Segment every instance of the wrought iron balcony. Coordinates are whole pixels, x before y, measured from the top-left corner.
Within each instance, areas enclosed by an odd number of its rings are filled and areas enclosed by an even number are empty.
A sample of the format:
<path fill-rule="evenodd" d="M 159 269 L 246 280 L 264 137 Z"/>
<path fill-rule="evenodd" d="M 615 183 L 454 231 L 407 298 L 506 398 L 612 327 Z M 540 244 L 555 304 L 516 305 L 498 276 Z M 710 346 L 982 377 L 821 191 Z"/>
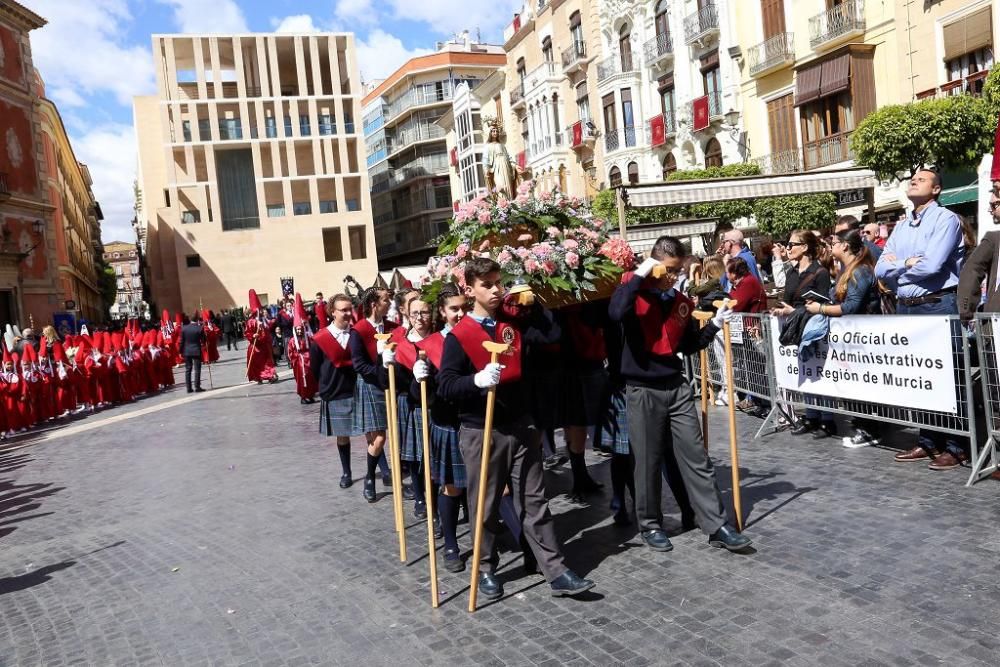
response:
<path fill-rule="evenodd" d="M 648 68 L 659 64 L 666 64 L 673 59 L 673 47 L 671 37 L 669 33 L 661 33 L 646 42 L 644 46 L 645 64 Z"/>
<path fill-rule="evenodd" d="M 793 63 L 795 59 L 794 50 L 794 37 L 792 32 L 777 34 L 765 41 L 750 48 L 748 52 L 749 71 L 751 76 L 757 76 L 777 69 L 783 66 Z"/>
<path fill-rule="evenodd" d="M 798 173 L 803 171 L 802 162 L 802 152 L 797 149 L 780 151 L 750 159 L 751 162 L 759 166 L 762 174 L 767 175 Z"/>
<path fill-rule="evenodd" d="M 866 25 L 863 0 L 845 0 L 842 4 L 836 5 L 828 10 L 809 19 L 810 44 L 813 49 L 825 48 L 852 36 L 864 33 Z"/>
<path fill-rule="evenodd" d="M 599 84 L 617 75 L 624 74 L 637 74 L 638 72 L 635 66 L 636 59 L 634 54 L 629 53 L 623 59 L 620 54 L 615 54 L 605 59 L 599 63 L 597 68 Z"/>
<path fill-rule="evenodd" d="M 613 129 L 605 132 L 605 149 L 608 153 L 636 146 L 640 139 L 646 139 L 641 129 L 634 126 L 628 126 L 621 129 Z"/>
<path fill-rule="evenodd" d="M 719 24 L 718 11 L 716 6 L 714 4 L 706 6 L 694 13 L 684 18 L 685 39 L 687 44 L 703 41 L 708 37 L 712 35 L 717 35 L 719 31 Z"/>
<path fill-rule="evenodd" d="M 586 50 L 586 43 L 578 40 L 574 40 L 573 45 L 562 51 L 561 55 L 563 70 L 567 72 L 585 66 L 587 57 Z"/>
<path fill-rule="evenodd" d="M 524 97 L 524 89 L 523 84 L 519 84 L 510 91 L 510 103 L 512 110 L 523 107 L 525 102 Z"/>
<path fill-rule="evenodd" d="M 850 146 L 850 133 L 842 133 L 812 142 L 806 143 L 803 148 L 804 169 L 809 170 L 851 160 L 854 156 Z"/>
<path fill-rule="evenodd" d="M 724 115 L 722 107 L 722 96 L 721 91 L 715 90 L 711 90 L 706 96 L 708 100 L 709 117 L 710 121 L 721 119 Z M 693 100 L 687 104 L 687 111 L 690 118 L 694 119 L 694 102 Z"/>

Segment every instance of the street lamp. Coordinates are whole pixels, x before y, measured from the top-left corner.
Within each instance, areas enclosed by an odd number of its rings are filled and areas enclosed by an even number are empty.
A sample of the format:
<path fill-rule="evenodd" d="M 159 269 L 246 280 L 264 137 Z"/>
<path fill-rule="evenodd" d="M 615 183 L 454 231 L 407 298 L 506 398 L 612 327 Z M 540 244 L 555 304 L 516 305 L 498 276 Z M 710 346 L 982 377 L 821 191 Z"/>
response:
<path fill-rule="evenodd" d="M 738 123 L 740 118 L 740 112 L 732 108 L 724 114 L 725 126 L 729 133 L 732 140 L 737 143 L 737 149 L 742 155 L 744 163 L 748 160 L 750 153 L 749 147 L 745 132 L 743 132 L 743 138 L 740 137 L 741 133 Z"/>

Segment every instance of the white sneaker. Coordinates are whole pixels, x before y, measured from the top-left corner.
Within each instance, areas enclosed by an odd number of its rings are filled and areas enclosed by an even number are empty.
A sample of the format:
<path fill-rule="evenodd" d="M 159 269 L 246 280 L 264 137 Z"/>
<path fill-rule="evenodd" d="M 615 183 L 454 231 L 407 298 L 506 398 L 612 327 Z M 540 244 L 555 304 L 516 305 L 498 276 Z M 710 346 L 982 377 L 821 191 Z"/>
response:
<path fill-rule="evenodd" d="M 870 434 L 862 429 L 857 429 L 852 437 L 844 437 L 842 440 L 842 446 L 846 448 L 861 448 L 875 445 L 879 443 L 879 439 Z"/>
<path fill-rule="evenodd" d="M 728 396 L 724 393 L 719 393 L 714 403 L 715 406 L 728 406 Z"/>

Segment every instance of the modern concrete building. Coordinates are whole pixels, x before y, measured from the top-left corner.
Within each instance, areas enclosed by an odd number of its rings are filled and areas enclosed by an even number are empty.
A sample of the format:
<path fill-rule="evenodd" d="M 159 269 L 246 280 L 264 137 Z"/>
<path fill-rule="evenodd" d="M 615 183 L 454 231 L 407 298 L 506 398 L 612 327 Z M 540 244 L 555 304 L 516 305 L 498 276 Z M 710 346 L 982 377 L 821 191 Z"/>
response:
<path fill-rule="evenodd" d="M 366 170 L 362 169 L 363 141 L 354 123 L 360 116 L 361 85 L 352 34 L 311 33 L 307 34 L 154 35 L 152 39 L 158 95 L 134 98 L 134 118 L 139 148 L 139 186 L 143 204 L 137 218 L 138 237 L 144 240 L 152 298 L 157 308 L 191 311 L 200 304 L 213 309 L 245 304 L 248 289 L 255 288 L 263 300 L 280 296 L 280 277 L 293 276 L 296 291 L 334 293 L 342 289 L 345 274 L 369 285 L 377 273 Z"/>
<path fill-rule="evenodd" d="M 138 250 L 136 244 L 120 241 L 112 241 L 104 245 L 103 261 L 114 270 L 116 283 L 115 301 L 110 307 L 109 314 L 112 319 L 130 319 L 152 317 L 148 304 L 143 301 L 143 281 Z"/>
<path fill-rule="evenodd" d="M 475 42 L 465 33 L 457 39 L 439 44 L 435 53 L 410 59 L 365 95 L 363 123 L 378 257 L 383 268 L 424 262 L 434 251 L 433 240 L 445 231 L 453 211 L 453 196 L 449 173 L 449 157 L 444 130 L 437 122 L 450 108 L 458 86 L 463 82 L 473 87 L 505 64 L 506 59 L 501 47 Z"/>

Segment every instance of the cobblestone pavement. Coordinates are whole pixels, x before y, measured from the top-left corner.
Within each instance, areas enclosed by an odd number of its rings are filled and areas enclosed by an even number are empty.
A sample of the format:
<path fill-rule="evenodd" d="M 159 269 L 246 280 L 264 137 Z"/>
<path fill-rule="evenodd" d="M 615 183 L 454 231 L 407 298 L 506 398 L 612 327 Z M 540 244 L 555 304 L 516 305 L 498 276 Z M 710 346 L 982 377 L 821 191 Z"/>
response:
<path fill-rule="evenodd" d="M 964 488 L 965 471 L 931 472 L 923 464 L 893 464 L 890 449 L 843 450 L 837 442 L 797 439 L 783 433 L 752 441 L 758 421 L 741 415 L 743 502 L 757 553 L 738 556 L 710 548 L 699 530 L 676 535 L 674 552 L 662 555 L 643 548 L 634 531 L 613 527 L 604 495 L 585 508 L 568 504 L 569 470 L 559 469 L 549 477 L 552 510 L 571 566 L 599 583 L 587 600 L 552 599 L 541 577 L 523 577 L 513 554 L 503 556 L 506 597 L 470 615 L 466 610 L 468 574 L 441 573 L 442 606 L 430 610 L 424 524 L 411 520 L 408 565 L 399 564 L 389 497 L 371 506 L 361 500 L 361 484 L 341 491 L 335 446 L 316 435 L 316 406 L 300 406 L 291 383 L 234 387 L 243 369 L 239 356 L 226 355 L 213 371 L 216 390 L 188 399 L 181 389 L 67 426 L 85 430 L 0 452 L 0 665 L 127 664 L 563 665 L 660 664 L 831 665 L 996 664 L 1000 641 L 995 482 Z M 724 411 L 713 410 L 711 448 L 728 503 L 730 474 Z M 587 455 L 593 475 L 607 482 L 607 460 Z M 673 534 L 681 530 L 673 499 L 666 501 Z M 363 449 L 355 447 L 355 471 L 363 470 Z M 465 525 L 459 542 L 471 546 Z"/>

